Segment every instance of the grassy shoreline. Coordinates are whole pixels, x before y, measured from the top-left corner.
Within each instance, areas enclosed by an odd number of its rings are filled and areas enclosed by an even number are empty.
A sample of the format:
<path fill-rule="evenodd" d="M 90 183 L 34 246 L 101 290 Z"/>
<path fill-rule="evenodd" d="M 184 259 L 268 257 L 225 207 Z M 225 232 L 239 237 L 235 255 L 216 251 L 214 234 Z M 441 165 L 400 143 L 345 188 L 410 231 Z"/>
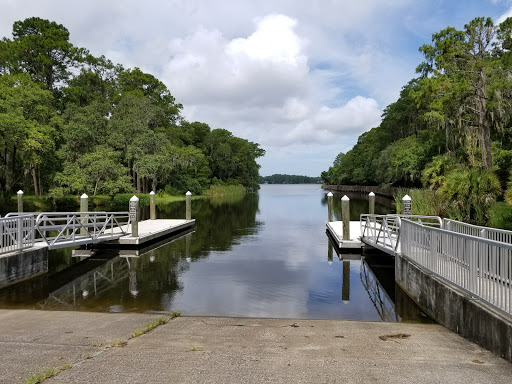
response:
<path fill-rule="evenodd" d="M 80 205 L 80 195 L 67 195 L 55 198 L 44 196 L 37 197 L 33 195 L 23 195 L 24 212 L 51 211 L 75 211 L 79 209 Z M 111 211 L 122 211 L 128 209 L 128 203 L 130 198 L 135 194 L 139 199 L 140 207 L 149 206 L 149 194 L 124 193 L 112 196 L 104 195 L 89 196 L 88 206 L 92 210 L 99 209 Z M 192 200 L 211 198 L 231 198 L 235 197 L 240 198 L 244 196 L 246 192 L 244 187 L 237 185 L 213 185 L 201 195 L 192 195 Z M 174 195 L 158 192 L 155 196 L 155 203 L 158 205 L 186 201 L 186 194 Z M 14 194 L 5 202 L 8 207 L 8 211 L 17 211 L 17 195 Z"/>

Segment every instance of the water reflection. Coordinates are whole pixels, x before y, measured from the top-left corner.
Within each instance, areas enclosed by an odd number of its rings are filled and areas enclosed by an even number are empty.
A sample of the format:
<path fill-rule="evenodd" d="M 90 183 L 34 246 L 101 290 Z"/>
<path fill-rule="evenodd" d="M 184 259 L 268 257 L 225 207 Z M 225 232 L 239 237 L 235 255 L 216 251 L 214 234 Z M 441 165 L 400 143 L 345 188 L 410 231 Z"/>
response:
<path fill-rule="evenodd" d="M 373 264 L 365 257 L 361 262 L 361 254 L 338 256 L 339 261 L 334 259 L 335 251 L 325 236 L 326 207 L 323 203 L 326 193 L 317 186 L 262 186 L 260 195 L 250 195 L 234 200 L 193 200 L 192 215 L 196 220 L 195 232 L 181 233 L 179 238 L 156 244 L 141 250 L 61 250 L 50 254 L 50 272 L 46 275 L 0 291 L 0 307 L 117 312 L 178 311 L 186 315 L 250 316 L 258 317 L 350 319 L 357 320 L 390 320 L 383 316 L 384 308 L 397 297 L 400 301 L 393 310 L 398 313 L 394 321 L 415 317 L 402 315 L 408 301 L 395 293 L 393 268 L 378 268 L 382 261 Z M 157 206 L 159 218 L 182 218 L 185 211 L 185 202 Z M 375 294 L 383 291 L 387 293 L 388 301 Z M 373 280 L 381 284 L 377 290 L 371 288 Z M 359 206 L 366 206 L 368 202 L 362 201 Z M 328 263 L 325 262 L 326 242 Z M 358 205 L 353 198 L 353 207 Z"/>
<path fill-rule="evenodd" d="M 350 199 L 350 221 L 356 221 L 360 219 L 360 214 L 364 214 L 368 213 L 369 207 L 368 194 L 359 192 L 348 192 L 344 193 L 336 191 L 331 191 L 333 194 L 333 206 L 334 220 L 337 221 L 342 220 L 341 211 L 341 198 L 346 194 Z M 385 214 L 395 212 L 394 202 L 392 198 L 378 195 L 376 196 L 375 213 L 378 214 Z M 326 217 L 327 219 L 327 211 L 328 201 L 326 193 L 321 199 L 321 204 L 325 207 Z"/>
<path fill-rule="evenodd" d="M 336 253 L 339 261 L 342 263 L 342 286 L 341 299 L 344 304 L 349 304 L 351 299 L 350 294 L 351 280 L 351 276 L 358 268 L 359 280 L 366 293 L 380 320 L 394 322 L 404 321 L 423 322 L 431 322 L 426 316 L 395 282 L 394 277 L 394 257 L 382 252 L 370 249 L 356 253 L 352 250 L 347 251 L 351 253 L 342 253 L 344 250 L 338 248 L 327 232 L 328 244 L 328 253 L 327 258 L 330 265 L 333 261 L 333 254 Z M 351 267 L 354 269 L 351 274 Z"/>

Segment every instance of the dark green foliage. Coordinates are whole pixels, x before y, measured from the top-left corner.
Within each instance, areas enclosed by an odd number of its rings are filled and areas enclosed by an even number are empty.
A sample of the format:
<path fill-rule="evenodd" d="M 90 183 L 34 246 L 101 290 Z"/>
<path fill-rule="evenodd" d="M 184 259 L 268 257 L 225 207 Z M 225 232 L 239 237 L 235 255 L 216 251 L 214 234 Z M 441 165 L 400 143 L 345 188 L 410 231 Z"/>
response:
<path fill-rule="evenodd" d="M 113 196 L 112 200 L 108 206 L 109 211 L 128 211 L 130 199 L 135 195 L 132 194 L 118 194 Z M 136 195 L 139 199 L 139 208 L 147 207 L 150 205 L 149 196 L 145 194 L 139 194 L 141 195 Z"/>
<path fill-rule="evenodd" d="M 440 196 L 449 201 L 448 210 L 449 217 L 453 217 L 460 221 L 481 225 L 486 224 L 488 217 L 488 209 L 494 204 L 502 192 L 499 181 L 495 174 L 487 170 L 478 168 L 467 168 L 457 167 L 448 174 L 445 181 L 439 190 Z"/>
<path fill-rule="evenodd" d="M 74 196 L 60 196 L 62 197 L 57 197 L 53 199 L 53 200 L 55 207 L 55 211 L 60 212 L 72 212 L 77 211 L 80 206 L 80 200 L 78 197 Z"/>
<path fill-rule="evenodd" d="M 258 188 L 259 166 L 255 160 L 265 153 L 257 144 L 235 136 L 230 132 L 222 129 L 211 131 L 207 124 L 198 122 L 189 123 L 180 116 L 181 106 L 163 83 L 152 75 L 137 69 L 126 69 L 103 57 L 93 57 L 86 49 L 74 47 L 69 41 L 69 31 L 61 24 L 35 17 L 13 23 L 13 40 L 4 38 L 0 43 L 0 192 L 10 194 L 21 188 L 27 193 L 48 194 L 55 198 L 68 195 L 90 194 L 142 193 L 166 189 L 182 193 L 189 190 L 199 195 L 211 184 L 213 179 L 240 184 L 251 190 Z"/>
<path fill-rule="evenodd" d="M 512 206 L 507 204 L 503 202 L 499 202 L 496 204 L 491 206 L 488 212 L 489 219 L 488 226 L 495 228 L 499 228 L 507 230 L 512 230 Z"/>
<path fill-rule="evenodd" d="M 322 180 L 321 177 L 312 177 L 297 175 L 278 174 L 274 174 L 274 175 L 262 177 L 259 178 L 259 183 L 261 184 L 265 183 L 272 184 L 304 184 L 321 183 Z"/>
<path fill-rule="evenodd" d="M 386 108 L 380 125 L 361 135 L 356 145 L 345 154 L 338 155 L 332 167 L 321 175 L 326 184 L 354 184 L 365 185 L 376 184 L 409 187 L 423 187 L 432 190 L 432 196 L 424 199 L 426 210 L 440 211 L 447 215 L 470 222 L 482 224 L 489 220 L 489 210 L 496 200 L 502 198 L 502 191 L 506 188 L 512 163 L 512 130 L 510 126 L 512 114 L 512 17 L 496 27 L 490 19 L 481 17 L 473 20 L 460 30 L 450 27 L 432 35 L 432 44 L 425 44 L 420 49 L 426 60 L 417 67 L 419 78 L 414 79 L 404 86 L 398 100 Z M 433 195 L 446 202 L 445 206 L 428 203 Z M 512 203 L 512 185 L 508 184 L 506 196 Z"/>

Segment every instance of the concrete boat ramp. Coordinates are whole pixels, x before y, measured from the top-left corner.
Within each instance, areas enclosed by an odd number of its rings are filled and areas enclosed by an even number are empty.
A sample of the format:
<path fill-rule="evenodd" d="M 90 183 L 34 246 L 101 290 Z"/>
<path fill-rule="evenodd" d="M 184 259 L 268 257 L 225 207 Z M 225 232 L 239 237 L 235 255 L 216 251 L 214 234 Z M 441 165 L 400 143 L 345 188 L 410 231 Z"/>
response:
<path fill-rule="evenodd" d="M 327 320 L 276 319 L 201 317 L 178 317 L 138 337 L 129 336 L 159 319 L 171 317 L 165 314 L 99 313 L 18 310 L 0 310 L 0 382 L 7 384 L 22 383 L 33 375 L 55 368 L 57 374 L 44 383 L 328 383 L 503 383 L 510 384 L 512 369 L 511 364 L 439 325 Z"/>

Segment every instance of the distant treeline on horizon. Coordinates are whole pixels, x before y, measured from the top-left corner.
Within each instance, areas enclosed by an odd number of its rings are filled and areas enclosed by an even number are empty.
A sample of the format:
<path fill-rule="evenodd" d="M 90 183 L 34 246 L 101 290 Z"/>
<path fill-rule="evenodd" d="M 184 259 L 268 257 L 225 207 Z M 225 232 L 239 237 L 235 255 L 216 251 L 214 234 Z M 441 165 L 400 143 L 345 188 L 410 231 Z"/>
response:
<path fill-rule="evenodd" d="M 270 176 L 260 176 L 259 181 L 260 184 L 266 184 L 264 183 L 271 184 L 313 184 L 318 183 L 319 185 L 322 181 L 321 177 L 313 177 L 298 175 L 275 174 Z"/>

